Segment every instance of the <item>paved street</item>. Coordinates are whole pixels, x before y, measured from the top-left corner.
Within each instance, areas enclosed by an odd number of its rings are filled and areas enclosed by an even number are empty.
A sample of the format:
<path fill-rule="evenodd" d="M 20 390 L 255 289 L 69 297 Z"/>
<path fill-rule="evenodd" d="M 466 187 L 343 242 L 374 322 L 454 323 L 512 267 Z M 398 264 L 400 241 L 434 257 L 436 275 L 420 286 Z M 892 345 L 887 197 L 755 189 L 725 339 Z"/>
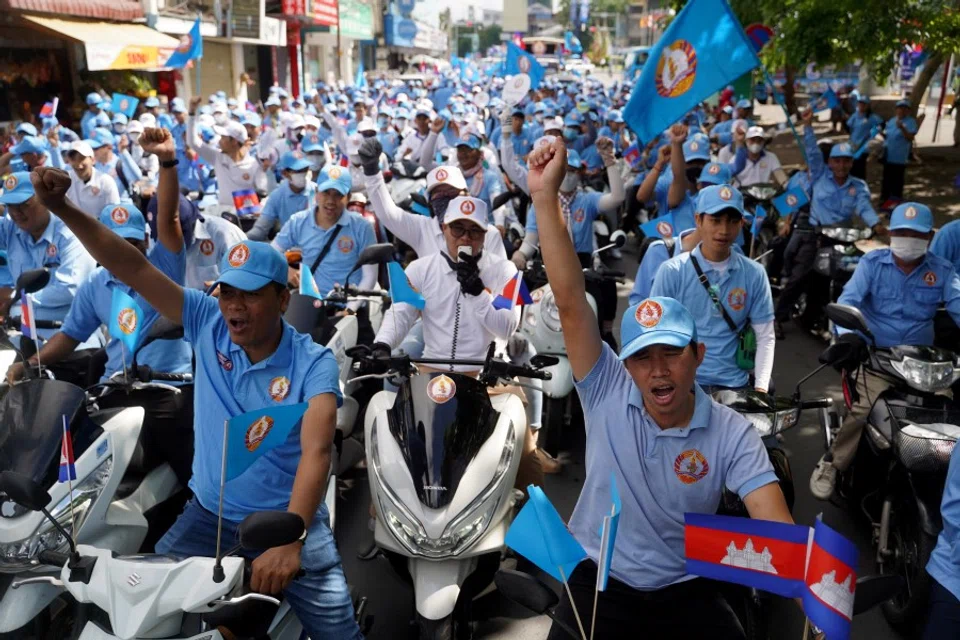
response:
<path fill-rule="evenodd" d="M 369 611 L 377 617 L 370 640 L 405 638 L 401 632 L 413 615 L 412 589 L 397 577 L 384 558 L 364 563 L 356 558 L 358 549 L 365 548 L 372 536 L 367 528 L 369 495 L 364 478 L 346 495 L 340 510 L 337 535 L 348 581 L 369 598 Z M 798 523 L 811 524 L 821 511 L 826 522 L 857 543 L 861 551 L 860 576 L 873 571 L 869 536 L 859 529 L 853 519 L 843 510 L 831 504 L 819 502 L 811 496 L 807 487 L 810 472 L 822 452 L 823 442 L 816 416 L 812 413 L 802 417 L 799 425 L 786 434 L 785 444 L 795 476 L 797 493 L 794 516 Z M 480 620 L 477 637 L 518 640 L 541 640 L 546 638 L 550 620 L 517 609 L 494 592 L 482 598 L 476 606 L 476 618 Z M 777 344 L 774 380 L 781 393 L 789 394 L 798 380 L 817 366 L 817 356 L 825 345 L 788 327 L 788 339 Z M 580 459 L 566 469 L 561 476 L 548 476 L 545 490 L 563 517 L 568 518 L 576 502 L 585 471 Z M 780 599 L 773 613 L 772 638 L 801 638 L 804 618 L 793 602 Z M 852 636 L 854 640 L 884 640 L 900 638 L 886 623 L 878 609 L 856 618 Z M 840 399 L 839 376 L 830 368 L 809 381 L 803 390 L 811 395 L 829 394 Z M 636 272 L 635 246 L 629 245 L 624 252 L 623 268 L 628 275 Z M 628 294 L 632 285 L 631 281 L 620 288 L 620 307 L 625 308 Z"/>

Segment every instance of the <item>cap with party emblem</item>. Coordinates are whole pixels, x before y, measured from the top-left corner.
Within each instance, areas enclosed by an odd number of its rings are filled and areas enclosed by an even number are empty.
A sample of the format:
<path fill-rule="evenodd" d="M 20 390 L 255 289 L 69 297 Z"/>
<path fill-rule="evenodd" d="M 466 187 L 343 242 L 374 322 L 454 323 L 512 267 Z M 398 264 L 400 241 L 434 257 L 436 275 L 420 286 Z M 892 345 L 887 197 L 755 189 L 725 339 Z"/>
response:
<path fill-rule="evenodd" d="M 684 161 L 689 162 L 699 160 L 710 161 L 709 145 L 698 139 L 694 140 L 693 139 L 685 142 L 683 146 Z"/>
<path fill-rule="evenodd" d="M 288 265 L 283 255 L 269 244 L 252 241 L 243 241 L 230 247 L 221 261 L 219 277 L 217 283 L 229 285 L 244 291 L 256 291 L 272 282 L 286 286 L 288 275 Z"/>
<path fill-rule="evenodd" d="M 704 166 L 698 178 L 698 182 L 703 184 L 714 185 L 726 184 L 731 182 L 731 173 L 727 165 L 713 162 L 710 162 Z"/>
<path fill-rule="evenodd" d="M 99 216 L 99 221 L 121 237 L 136 240 L 145 240 L 146 234 L 146 223 L 143 215 L 138 208 L 131 204 L 112 204 L 104 207 Z"/>
<path fill-rule="evenodd" d="M 45 153 L 46 149 L 43 138 L 38 136 L 26 135 L 22 140 L 22 141 L 10 148 L 10 152 L 15 155 L 21 155 L 25 153 L 29 153 L 41 155 Z"/>
<path fill-rule="evenodd" d="M 479 150 L 482 146 L 482 141 L 480 137 L 475 134 L 467 133 L 457 141 L 457 147 L 464 146 L 474 150 Z"/>
<path fill-rule="evenodd" d="M 693 317 L 683 304 L 673 298 L 663 297 L 652 297 L 628 308 L 621 321 L 621 335 L 623 346 L 619 356 L 619 360 L 624 360 L 646 348 L 655 345 L 664 345 L 676 347 L 683 347 L 697 340 L 696 326 Z"/>
<path fill-rule="evenodd" d="M 853 150 L 850 144 L 844 141 L 843 143 L 835 144 L 831 149 L 829 157 L 832 158 L 853 158 Z"/>
<path fill-rule="evenodd" d="M 4 177 L 2 184 L 3 189 L 0 192 L 0 204 L 20 205 L 35 194 L 33 186 L 31 182 L 29 172 L 15 172 Z"/>
<path fill-rule="evenodd" d="M 429 195 L 433 188 L 442 184 L 449 185 L 460 190 L 466 190 L 467 188 L 464 176 L 458 167 L 448 166 L 435 167 L 427 176 L 426 191 Z"/>
<path fill-rule="evenodd" d="M 282 155 L 276 167 L 280 170 L 289 170 L 295 172 L 304 171 L 310 167 L 310 163 L 300 151 L 288 151 Z"/>
<path fill-rule="evenodd" d="M 348 194 L 352 187 L 352 179 L 349 170 L 343 167 L 334 165 L 332 166 L 328 165 L 323 168 L 318 179 L 317 193 L 333 189 L 344 195 Z"/>
<path fill-rule="evenodd" d="M 928 206 L 914 202 L 905 202 L 897 206 L 892 212 L 889 227 L 889 231 L 902 230 L 911 230 L 923 233 L 929 233 L 933 227 L 933 217 L 932 212 Z"/>
<path fill-rule="evenodd" d="M 737 211 L 742 217 L 744 209 L 743 197 L 739 190 L 727 184 L 721 184 L 707 186 L 699 191 L 696 204 L 696 212 L 712 215 L 730 209 Z"/>
<path fill-rule="evenodd" d="M 451 200 L 447 207 L 446 213 L 444 217 L 444 224 L 448 226 L 452 223 L 458 220 L 467 220 L 477 225 L 486 231 L 487 227 L 487 204 L 482 200 L 468 196 L 461 196 Z"/>

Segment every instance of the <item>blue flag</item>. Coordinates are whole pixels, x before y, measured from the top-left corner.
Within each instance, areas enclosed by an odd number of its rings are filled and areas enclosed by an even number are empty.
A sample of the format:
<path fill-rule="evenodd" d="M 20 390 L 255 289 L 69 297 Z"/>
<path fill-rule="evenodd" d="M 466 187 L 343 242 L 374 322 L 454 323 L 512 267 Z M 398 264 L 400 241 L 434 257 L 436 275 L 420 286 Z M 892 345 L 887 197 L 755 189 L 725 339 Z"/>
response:
<path fill-rule="evenodd" d="M 574 54 L 581 54 L 583 51 L 581 41 L 570 31 L 564 32 L 564 48 Z"/>
<path fill-rule="evenodd" d="M 323 295 L 319 290 L 314 277 L 309 268 L 303 261 L 300 265 L 300 284 L 299 291 L 300 295 L 313 297 L 319 300 L 324 300 Z"/>
<path fill-rule="evenodd" d="M 226 451 L 227 459 L 225 480 L 229 481 L 242 474 L 261 456 L 285 442 L 293 429 L 300 421 L 309 404 L 304 402 L 299 404 L 275 406 L 245 413 L 230 419 L 227 428 L 227 444 Z M 271 383 L 271 394 L 274 395 L 273 385 L 286 385 L 286 389 L 276 389 L 277 396 L 284 395 L 289 392 L 289 381 L 285 378 L 280 378 Z"/>
<path fill-rule="evenodd" d="M 600 530 L 600 536 L 601 540 L 596 587 L 598 591 L 604 591 L 608 585 L 609 574 L 612 563 L 622 503 L 617 486 L 615 473 L 611 472 L 611 506 L 610 515 L 604 517 Z"/>
<path fill-rule="evenodd" d="M 672 213 L 667 214 L 656 218 L 640 225 L 640 229 L 646 237 L 658 237 L 664 239 L 673 237 L 677 232 Z"/>
<path fill-rule="evenodd" d="M 506 545 L 532 562 L 542 570 L 561 582 L 566 582 L 574 569 L 587 555 L 580 543 L 572 536 L 554 507 L 540 488 L 530 485 L 528 489 L 529 500 L 514 520 L 507 533 L 505 540 Z"/>
<path fill-rule="evenodd" d="M 122 113 L 128 118 L 132 118 L 139 103 L 139 99 L 133 96 L 117 93 L 112 93 L 112 111 L 114 114 L 118 113 Z"/>
<path fill-rule="evenodd" d="M 651 51 L 632 92 L 631 98 L 623 112 L 624 119 L 643 144 L 651 141 L 709 96 L 760 65 L 755 49 L 725 0 L 690 0 L 678 14 Z"/>
<path fill-rule="evenodd" d="M 803 206 L 809 203 L 809 199 L 805 191 L 800 186 L 794 186 L 772 200 L 773 205 L 782 216 L 788 216 Z"/>
<path fill-rule="evenodd" d="M 174 52 L 167 60 L 164 66 L 171 68 L 183 68 L 190 60 L 203 58 L 203 44 L 201 32 L 201 21 L 199 16 L 188 34 L 181 36 L 180 45 L 176 48 Z"/>
<path fill-rule="evenodd" d="M 361 60 L 358 67 L 355 79 L 355 86 L 359 88 L 366 87 L 368 86 L 366 78 L 364 72 L 364 64 L 362 60 Z"/>
<path fill-rule="evenodd" d="M 532 89 L 538 88 L 545 75 L 545 71 L 542 65 L 538 62 L 534 56 L 524 51 L 510 41 L 507 45 L 506 68 L 506 73 L 510 75 L 516 75 L 522 73 L 529 75 Z"/>
<path fill-rule="evenodd" d="M 767 212 L 759 203 L 756 207 L 751 227 L 751 234 L 756 237 L 759 233 L 764 220 L 767 216 Z"/>
<path fill-rule="evenodd" d="M 401 303 L 406 303 L 411 305 L 420 310 L 424 310 L 425 300 L 421 294 L 412 287 L 401 265 L 395 261 L 388 264 L 388 270 L 391 298 L 394 304 Z"/>
<path fill-rule="evenodd" d="M 813 624 L 822 629 L 830 640 L 846 640 L 850 633 L 857 577 L 858 553 L 855 545 L 822 522 L 817 520 L 809 550 L 805 582 L 806 588 L 802 597 L 805 612 Z"/>
<path fill-rule="evenodd" d="M 826 91 L 817 99 L 812 107 L 814 111 L 819 111 L 827 109 L 833 109 L 838 107 L 840 103 L 839 99 L 835 92 L 832 88 L 828 87 Z"/>
<path fill-rule="evenodd" d="M 143 319 L 143 312 L 133 298 L 116 286 L 113 290 L 111 306 L 111 316 L 109 326 L 110 335 L 121 342 L 132 355 L 138 343 Z"/>
<path fill-rule="evenodd" d="M 869 149 L 869 142 L 873 140 L 880 132 L 880 127 L 875 125 L 876 126 L 872 127 L 868 136 L 864 142 L 854 153 L 854 159 L 856 160 L 863 156 Z"/>

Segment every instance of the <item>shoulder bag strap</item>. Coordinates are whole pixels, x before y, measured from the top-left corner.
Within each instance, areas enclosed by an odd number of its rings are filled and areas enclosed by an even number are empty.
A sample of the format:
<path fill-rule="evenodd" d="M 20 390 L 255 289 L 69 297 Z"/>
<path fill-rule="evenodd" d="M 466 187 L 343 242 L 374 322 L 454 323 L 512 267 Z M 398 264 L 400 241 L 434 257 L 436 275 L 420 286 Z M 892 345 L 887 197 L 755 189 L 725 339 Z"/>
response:
<path fill-rule="evenodd" d="M 311 273 L 315 273 L 317 268 L 329 252 L 331 250 L 333 242 L 335 241 L 341 230 L 343 225 L 338 223 L 335 227 L 321 251 L 311 266 Z"/>
<path fill-rule="evenodd" d="M 738 334 L 739 331 L 736 325 L 720 301 L 702 270 L 696 258 L 691 253 L 690 260 L 697 274 L 699 281 L 710 297 L 714 305 L 720 312 L 723 318 L 728 326 L 734 334 Z"/>

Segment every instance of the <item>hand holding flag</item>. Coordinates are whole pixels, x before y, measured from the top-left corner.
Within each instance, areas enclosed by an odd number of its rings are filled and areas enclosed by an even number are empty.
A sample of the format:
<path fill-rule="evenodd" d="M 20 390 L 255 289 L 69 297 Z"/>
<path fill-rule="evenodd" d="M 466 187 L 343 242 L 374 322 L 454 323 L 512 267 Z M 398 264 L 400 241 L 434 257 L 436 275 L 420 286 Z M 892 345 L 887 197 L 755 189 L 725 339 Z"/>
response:
<path fill-rule="evenodd" d="M 497 295 L 493 301 L 494 308 L 499 309 L 507 309 L 512 311 L 517 305 L 522 306 L 526 304 L 532 304 L 533 301 L 528 289 L 522 278 L 522 272 L 518 271 L 515 277 L 513 278 L 505 285 L 501 294 Z"/>

